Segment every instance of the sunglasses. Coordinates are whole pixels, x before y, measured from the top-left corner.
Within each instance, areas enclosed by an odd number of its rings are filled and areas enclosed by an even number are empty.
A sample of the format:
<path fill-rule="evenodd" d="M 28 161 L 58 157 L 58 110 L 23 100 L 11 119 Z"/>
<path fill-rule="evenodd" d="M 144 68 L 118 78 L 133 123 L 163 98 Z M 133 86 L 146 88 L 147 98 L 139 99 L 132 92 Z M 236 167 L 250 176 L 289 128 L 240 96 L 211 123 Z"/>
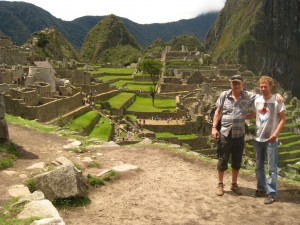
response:
<path fill-rule="evenodd" d="M 267 111 L 267 103 L 265 101 L 264 106 L 262 110 L 262 113 L 266 113 Z"/>

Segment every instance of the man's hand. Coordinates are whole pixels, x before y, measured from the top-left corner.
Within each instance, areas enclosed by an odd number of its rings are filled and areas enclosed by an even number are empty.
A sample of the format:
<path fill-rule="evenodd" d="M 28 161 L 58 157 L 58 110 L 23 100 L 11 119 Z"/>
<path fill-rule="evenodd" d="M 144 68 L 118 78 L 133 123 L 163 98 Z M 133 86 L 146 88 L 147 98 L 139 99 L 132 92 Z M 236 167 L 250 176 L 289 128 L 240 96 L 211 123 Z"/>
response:
<path fill-rule="evenodd" d="M 284 98 L 278 93 L 276 94 L 275 95 L 276 101 L 280 103 L 284 102 Z"/>
<path fill-rule="evenodd" d="M 219 136 L 219 132 L 214 126 L 212 129 L 212 134 L 211 132 L 212 137 L 216 140 Z"/>
<path fill-rule="evenodd" d="M 268 142 L 272 142 L 276 141 L 276 136 L 272 135 L 272 137 L 271 135 L 267 141 Z"/>

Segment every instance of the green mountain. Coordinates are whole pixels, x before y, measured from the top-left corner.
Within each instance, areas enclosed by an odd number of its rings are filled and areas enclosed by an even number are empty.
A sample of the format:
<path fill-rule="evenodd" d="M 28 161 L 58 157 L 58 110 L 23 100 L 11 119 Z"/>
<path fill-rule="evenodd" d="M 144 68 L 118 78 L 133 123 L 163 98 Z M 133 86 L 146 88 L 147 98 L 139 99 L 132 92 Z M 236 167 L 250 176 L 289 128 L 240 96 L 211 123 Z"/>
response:
<path fill-rule="evenodd" d="M 85 60 L 90 61 L 97 62 L 102 57 L 104 52 L 109 49 L 113 48 L 119 45 L 123 46 L 127 45 L 139 50 L 140 46 L 134 38 L 128 31 L 125 27 L 121 20 L 120 20 L 114 15 L 110 15 L 101 20 L 87 35 L 80 51 L 80 57 Z"/>
<path fill-rule="evenodd" d="M 73 47 L 55 28 L 47 28 L 42 31 L 33 33 L 33 37 L 31 41 L 30 41 L 33 46 L 33 49 L 36 54 L 43 57 L 48 57 L 52 59 L 59 60 L 63 60 L 63 58 L 72 59 L 73 59 L 77 60 L 78 58 L 76 50 Z"/>
<path fill-rule="evenodd" d="M 300 5 L 299 0 L 291 0 L 287 1 L 275 0 L 227 0 L 226 4 L 212 27 L 207 34 L 205 42 L 205 46 L 219 62 L 233 62 L 242 64 L 257 74 L 264 74 L 269 75 L 275 78 L 287 89 L 292 90 L 293 94 L 300 97 L 300 91 L 299 87 L 300 81 L 300 22 Z"/>
<path fill-rule="evenodd" d="M 20 45 L 30 39 L 33 32 L 39 31 L 45 28 L 54 26 L 78 51 L 80 49 L 88 32 L 101 20 L 105 17 L 103 16 L 86 16 L 78 18 L 72 21 L 64 21 L 53 16 L 48 12 L 32 4 L 21 2 L 16 2 L 0 1 L 0 32 L 11 38 L 15 42 Z M 199 16 L 193 19 L 185 20 L 181 20 L 176 22 L 166 23 L 145 24 L 145 25 L 136 23 L 124 18 L 119 18 L 124 24 L 126 28 L 134 37 L 141 46 L 147 47 L 154 41 L 159 38 L 165 41 L 169 40 L 176 36 L 186 34 L 193 35 L 202 40 L 203 40 L 207 32 L 216 18 L 217 18 L 218 12 L 214 12 Z"/>

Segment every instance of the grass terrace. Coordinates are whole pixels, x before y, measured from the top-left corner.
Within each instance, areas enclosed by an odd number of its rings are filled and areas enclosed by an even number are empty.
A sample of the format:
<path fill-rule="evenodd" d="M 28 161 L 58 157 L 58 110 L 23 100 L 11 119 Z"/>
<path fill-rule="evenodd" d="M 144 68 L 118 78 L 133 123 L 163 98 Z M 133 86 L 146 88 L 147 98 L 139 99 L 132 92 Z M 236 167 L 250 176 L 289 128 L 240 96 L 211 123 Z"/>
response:
<path fill-rule="evenodd" d="M 148 98 L 137 96 L 135 101 L 128 109 L 128 111 L 145 112 L 161 112 L 164 110 L 168 110 L 171 112 L 175 112 L 176 110 L 176 103 L 175 98 L 167 98 L 163 99 L 155 98 L 154 107 L 152 105 L 152 99 L 150 98 Z"/>
<path fill-rule="evenodd" d="M 69 130 L 76 131 L 82 133 L 90 124 L 95 118 L 97 115 L 98 117 L 98 112 L 96 111 L 90 111 L 76 118 L 72 121 L 68 127 Z"/>
<path fill-rule="evenodd" d="M 130 75 L 136 71 L 136 69 L 134 68 L 96 68 L 96 70 L 95 71 L 91 71 L 91 74 L 104 74 L 121 75 Z"/>
<path fill-rule="evenodd" d="M 110 122 L 107 118 L 104 117 L 101 117 L 98 123 L 94 128 L 90 134 L 88 136 L 91 138 L 96 138 L 102 141 L 109 141 L 110 134 L 112 129 L 112 125 L 111 127 Z"/>
<path fill-rule="evenodd" d="M 105 76 L 97 77 L 98 80 L 102 80 L 103 82 L 107 81 L 120 79 L 123 80 L 128 81 L 132 81 L 133 79 L 132 75 L 103 75 Z"/>
<path fill-rule="evenodd" d="M 108 102 L 109 102 L 111 107 L 117 109 L 121 108 L 128 100 L 135 96 L 135 94 L 133 93 L 122 92 L 117 95 L 109 99 Z"/>

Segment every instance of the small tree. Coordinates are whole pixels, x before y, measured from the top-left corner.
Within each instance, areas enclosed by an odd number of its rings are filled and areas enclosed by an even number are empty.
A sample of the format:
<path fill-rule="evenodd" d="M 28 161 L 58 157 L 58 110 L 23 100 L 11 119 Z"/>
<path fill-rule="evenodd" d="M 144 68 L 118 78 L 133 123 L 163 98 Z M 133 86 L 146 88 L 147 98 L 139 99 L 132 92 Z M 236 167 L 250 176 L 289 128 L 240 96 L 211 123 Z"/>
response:
<path fill-rule="evenodd" d="M 161 61 L 150 59 L 145 59 L 139 64 L 139 68 L 145 72 L 143 73 L 145 73 L 149 74 L 153 85 L 150 89 L 150 94 L 152 99 L 152 103 L 154 107 L 155 94 L 156 96 L 158 89 L 158 83 L 159 79 L 162 69 L 162 65 Z"/>

